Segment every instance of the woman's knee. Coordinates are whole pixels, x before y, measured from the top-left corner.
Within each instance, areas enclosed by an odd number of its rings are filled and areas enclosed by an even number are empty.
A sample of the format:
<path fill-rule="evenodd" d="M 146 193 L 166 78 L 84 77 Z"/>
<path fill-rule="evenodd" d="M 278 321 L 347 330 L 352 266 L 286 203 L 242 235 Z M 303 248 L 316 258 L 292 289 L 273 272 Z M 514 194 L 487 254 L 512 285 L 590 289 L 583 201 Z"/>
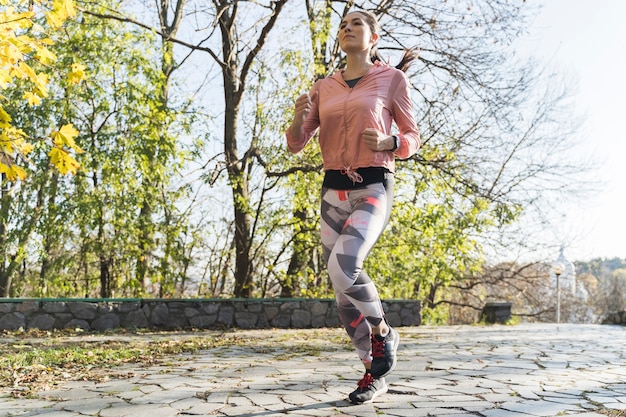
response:
<path fill-rule="evenodd" d="M 358 278 L 361 272 L 361 268 L 357 264 L 355 259 L 351 259 L 352 257 L 348 255 L 335 254 L 329 258 L 327 267 L 330 279 L 333 285 L 334 290 L 343 293 L 351 287 L 352 287 Z"/>

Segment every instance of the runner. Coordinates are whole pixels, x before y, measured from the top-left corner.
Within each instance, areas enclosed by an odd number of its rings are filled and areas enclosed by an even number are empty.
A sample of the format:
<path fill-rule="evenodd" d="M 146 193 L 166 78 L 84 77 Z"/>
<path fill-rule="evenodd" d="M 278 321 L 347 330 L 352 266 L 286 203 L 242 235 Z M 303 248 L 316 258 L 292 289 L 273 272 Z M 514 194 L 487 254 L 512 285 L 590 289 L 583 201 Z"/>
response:
<path fill-rule="evenodd" d="M 406 50 L 401 61 L 394 69 L 379 57 L 375 46 L 379 39 L 380 27 L 375 16 L 368 11 L 351 11 L 342 21 L 338 35 L 341 48 L 346 55 L 346 67 L 326 78 L 316 82 L 310 92 L 302 95 L 296 100 L 294 120 L 286 133 L 288 149 L 294 153 L 300 152 L 318 131 L 325 173 L 321 194 L 321 234 L 324 257 L 335 294 L 340 318 L 365 368 L 365 374 L 348 398 L 355 404 L 369 403 L 388 390 L 384 379 L 395 367 L 399 335 L 386 321 L 381 301 L 374 283 L 362 268 L 365 259 L 381 235 L 389 219 L 393 202 L 394 186 L 395 156 L 408 159 L 420 148 L 420 139 L 413 112 L 409 81 L 404 73 L 418 54 L 413 50 Z M 392 134 L 392 121 L 397 126 L 398 134 Z"/>

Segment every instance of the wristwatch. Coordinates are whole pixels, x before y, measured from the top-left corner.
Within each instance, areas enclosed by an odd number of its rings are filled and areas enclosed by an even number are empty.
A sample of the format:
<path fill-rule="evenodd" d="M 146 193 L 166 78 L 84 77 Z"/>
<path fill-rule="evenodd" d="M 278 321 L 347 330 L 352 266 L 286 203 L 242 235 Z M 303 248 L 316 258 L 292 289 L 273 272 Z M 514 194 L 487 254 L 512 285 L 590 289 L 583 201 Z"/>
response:
<path fill-rule="evenodd" d="M 400 144 L 400 140 L 398 136 L 397 135 L 393 135 L 394 143 L 393 148 L 389 150 L 393 152 L 394 152 L 399 148 Z"/>

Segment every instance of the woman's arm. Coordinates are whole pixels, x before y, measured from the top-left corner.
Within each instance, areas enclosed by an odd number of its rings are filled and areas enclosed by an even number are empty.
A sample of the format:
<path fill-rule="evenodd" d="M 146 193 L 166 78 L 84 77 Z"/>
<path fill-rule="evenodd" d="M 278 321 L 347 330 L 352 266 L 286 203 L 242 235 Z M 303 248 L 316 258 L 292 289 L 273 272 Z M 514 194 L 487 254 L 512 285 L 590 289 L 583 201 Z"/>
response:
<path fill-rule="evenodd" d="M 293 153 L 298 153 L 303 149 L 316 132 L 319 125 L 319 115 L 318 111 L 316 85 L 310 92 L 302 95 L 295 101 L 295 111 L 294 118 L 290 126 L 286 132 L 288 150 Z"/>
<path fill-rule="evenodd" d="M 393 94 L 393 101 L 392 112 L 394 120 L 399 130 L 399 147 L 395 150 L 395 154 L 402 159 L 406 159 L 410 157 L 418 151 L 421 145 L 421 141 L 420 136 L 415 119 L 413 105 L 410 94 L 410 84 L 405 74 L 401 73 L 402 77 L 398 80 L 397 85 Z"/>

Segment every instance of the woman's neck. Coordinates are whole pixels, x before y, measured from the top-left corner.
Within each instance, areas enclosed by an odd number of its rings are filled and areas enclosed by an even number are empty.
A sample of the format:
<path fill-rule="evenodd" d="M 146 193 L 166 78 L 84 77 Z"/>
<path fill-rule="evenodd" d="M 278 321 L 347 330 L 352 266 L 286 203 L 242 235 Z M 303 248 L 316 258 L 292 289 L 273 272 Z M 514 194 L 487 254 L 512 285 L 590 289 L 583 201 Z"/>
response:
<path fill-rule="evenodd" d="M 343 77 L 347 80 L 359 78 L 366 74 L 373 65 L 369 58 L 369 50 L 365 53 L 361 54 L 348 54 L 346 58 L 346 66 L 343 72 Z"/>

